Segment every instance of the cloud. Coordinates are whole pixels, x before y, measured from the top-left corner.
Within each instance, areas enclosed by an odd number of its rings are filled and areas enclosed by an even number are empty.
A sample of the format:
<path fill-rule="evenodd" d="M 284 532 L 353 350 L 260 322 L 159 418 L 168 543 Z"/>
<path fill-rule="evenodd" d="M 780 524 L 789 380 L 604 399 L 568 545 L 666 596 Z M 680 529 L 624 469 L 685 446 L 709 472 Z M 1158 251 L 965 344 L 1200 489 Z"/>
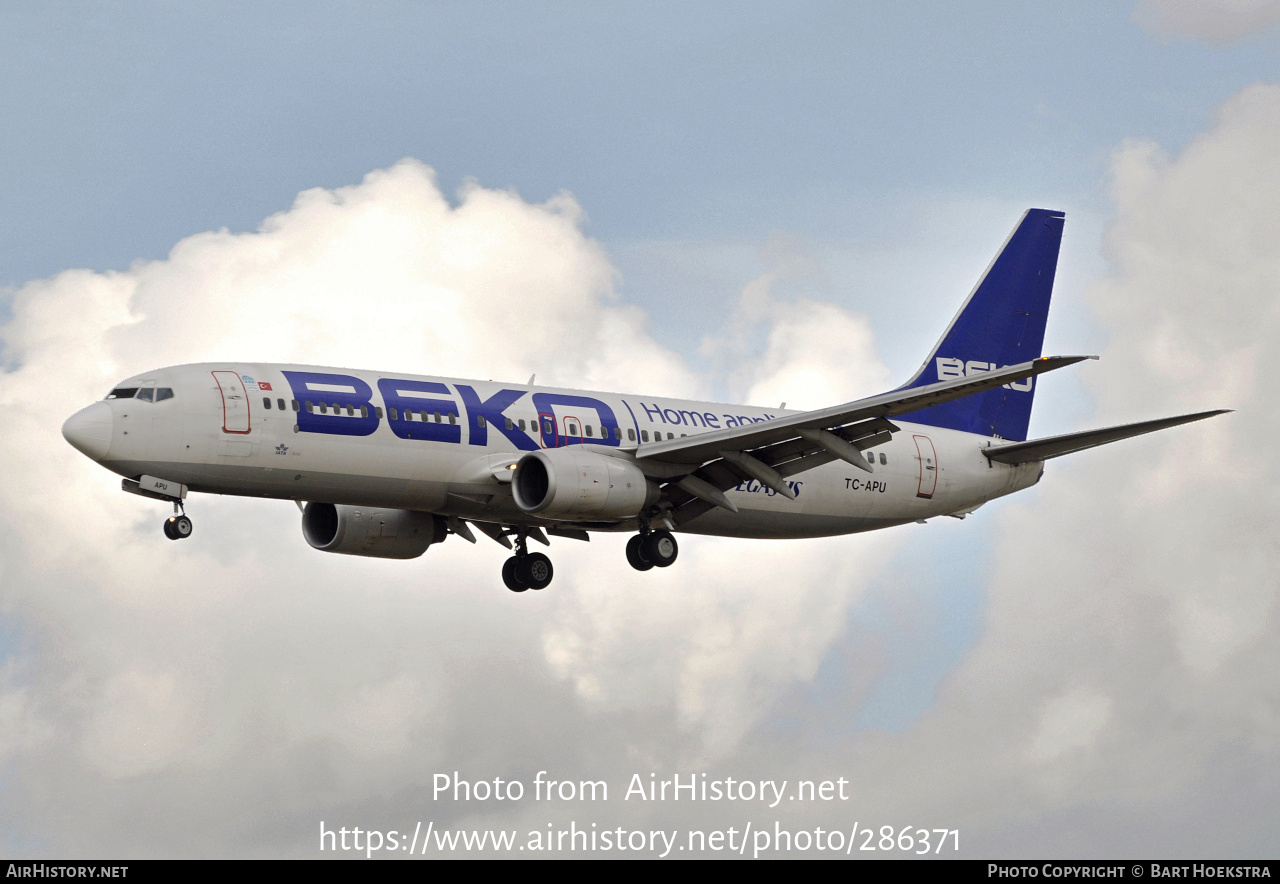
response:
<path fill-rule="evenodd" d="M 617 275 L 599 244 L 582 234 L 582 210 L 567 194 L 538 205 L 471 183 L 450 203 L 427 166 L 406 160 L 338 190 L 311 189 L 252 233 L 208 232 L 179 241 L 167 258 L 108 273 L 72 270 L 20 287 L 4 327 L 0 400 L 8 420 L 0 445 L 7 480 L 0 484 L 0 603 L 21 639 L 0 677 L 0 751 L 6 782 L 0 813 L 10 852 L 136 856 L 311 852 L 318 820 L 362 814 L 365 824 L 432 813 L 465 817 L 470 810 L 425 804 L 439 770 L 530 778 L 539 768 L 617 773 L 635 758 L 708 760 L 728 757 L 788 687 L 812 678 L 852 604 L 896 544 L 806 542 L 779 546 L 688 536 L 677 568 L 640 575 L 624 565 L 622 537 L 598 536 L 589 546 L 556 540 L 557 581 L 550 591 L 514 596 L 501 587 L 497 571 L 506 552 L 485 539 L 474 548 L 455 538 L 411 563 L 326 556 L 306 548 L 291 504 L 200 496 L 189 503 L 197 536 L 175 545 L 159 533 L 164 507 L 120 493 L 117 481 L 62 442 L 61 420 L 123 377 L 165 364 L 224 359 L 372 366 L 394 371 L 523 380 L 674 395 L 698 395 L 713 385 L 653 340 L 644 314 L 617 294 Z M 764 322 L 767 355 L 741 354 L 755 386 L 806 373 L 832 390 L 881 370 L 873 355 L 835 360 L 870 340 L 864 321 L 829 305 L 808 304 Z M 849 335 L 805 354 L 798 336 L 821 329 Z"/>
<path fill-rule="evenodd" d="M 1280 21 L 1280 3 L 1275 0 L 1140 0 L 1133 14 L 1133 20 L 1148 31 L 1164 37 L 1181 37 L 1199 40 L 1213 46 L 1221 46 L 1231 42 L 1269 29 Z"/>
<path fill-rule="evenodd" d="M 1280 763 L 1277 723 L 1280 609 L 1280 550 L 1271 528 L 1280 516 L 1280 462 L 1267 442 L 1280 431 L 1275 393 L 1265 381 L 1267 367 L 1280 357 L 1280 221 L 1273 210 L 1280 193 L 1280 86 L 1258 85 L 1245 90 L 1221 107 L 1213 126 L 1173 158 L 1147 142 L 1126 143 L 1112 161 L 1115 216 L 1105 239 L 1111 272 L 1088 289 L 1087 298 L 1109 340 L 1098 363 L 1080 374 L 1098 403 L 1092 426 L 1215 407 L 1234 407 L 1238 413 L 1049 463 L 1040 486 L 997 513 L 986 626 L 980 642 L 942 688 L 939 705 L 895 747 L 885 746 L 861 772 L 873 796 L 894 806 L 948 808 L 967 821 L 970 842 L 997 854 L 1044 855 L 1063 850 L 1063 832 L 1084 832 L 1082 854 L 1129 855 L 1146 850 L 1203 857 L 1231 853 L 1217 820 L 1229 816 L 1237 829 L 1228 842 L 1262 854 L 1275 842 L 1266 820 L 1277 799 L 1275 778 L 1258 777 Z M 1247 783 L 1228 815 L 1212 811 L 1227 784 Z M 912 756 L 920 761 L 919 789 L 903 789 L 898 774 Z M 1146 824 L 1154 805 L 1160 806 L 1161 831 Z"/>
<path fill-rule="evenodd" d="M 863 318 L 817 301 L 783 296 L 788 275 L 816 272 L 811 264 L 779 256 L 704 349 L 727 376 L 700 376 L 654 341 L 568 196 L 540 206 L 472 184 L 451 204 L 423 165 L 407 161 L 339 191 L 309 191 L 253 234 L 206 233 L 180 242 L 167 259 L 107 275 L 75 270 L 21 287 L 3 330 L 6 482 L 0 484 L 0 604 L 21 635 L 0 674 L 0 758 L 6 766 L 0 816 L 11 855 L 314 855 L 318 821 L 403 828 L 414 820 L 528 829 L 590 816 L 604 824 L 735 826 L 774 818 L 741 805 L 647 805 L 617 800 L 632 772 L 850 781 L 851 801 L 772 809 L 783 825 L 883 824 L 960 827 L 964 855 L 1253 855 L 1273 852 L 1272 810 L 1280 793 L 1277 616 L 1277 408 L 1265 374 L 1278 355 L 1280 86 L 1254 86 L 1225 104 L 1210 128 L 1174 157 L 1143 141 L 1119 146 L 1112 162 L 1114 217 L 1103 243 L 1111 269 L 1086 294 L 1107 346 L 1079 375 L 1097 403 L 1090 427 L 1218 406 L 1238 413 L 1051 462 L 1038 488 L 964 522 L 854 538 L 770 544 L 685 536 L 676 567 L 640 575 L 623 565 L 621 536 L 554 544 L 557 580 L 548 591 L 514 596 L 499 587 L 500 547 L 452 540 L 410 564 L 315 554 L 299 540 L 296 513 L 288 503 L 210 498 L 194 502 L 197 539 L 174 545 L 159 536 L 157 506 L 130 496 L 56 436 L 64 415 L 121 377 L 153 365 L 209 358 L 293 360 L 480 376 L 695 394 L 722 384 L 768 403 L 793 396 L 788 378 L 826 384 L 821 395 L 844 398 L 884 377 Z M 985 588 L 982 634 L 921 716 L 892 733 L 855 728 L 861 701 L 886 656 L 849 615 L 872 590 L 911 597 L 909 559 L 938 527 L 962 538 Z M 434 774 L 455 771 L 470 778 L 598 777 L 615 790 L 607 807 L 434 801 Z M 914 615 L 907 603 L 892 610 L 910 633 Z M 962 567 L 933 576 L 946 587 Z"/>
<path fill-rule="evenodd" d="M 746 285 L 723 327 L 704 337 L 700 349 L 727 377 L 734 400 L 769 408 L 785 401 L 791 409 L 813 409 L 881 392 L 890 386 L 889 372 L 880 357 L 868 318 L 833 304 L 802 297 L 787 298 L 778 290 L 818 275 L 819 269 L 800 244 L 777 236 L 762 250 L 769 269 Z"/>

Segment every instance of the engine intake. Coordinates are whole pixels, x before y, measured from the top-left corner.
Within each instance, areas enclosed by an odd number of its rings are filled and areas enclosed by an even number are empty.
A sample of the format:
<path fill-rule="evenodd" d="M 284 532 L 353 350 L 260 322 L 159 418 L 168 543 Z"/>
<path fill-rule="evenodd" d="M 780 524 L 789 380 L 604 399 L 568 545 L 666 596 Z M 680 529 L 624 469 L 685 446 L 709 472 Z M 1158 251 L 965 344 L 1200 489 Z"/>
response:
<path fill-rule="evenodd" d="M 545 518 L 570 520 L 621 519 L 633 517 L 658 500 L 659 490 L 634 463 L 621 458 L 599 454 L 579 445 L 536 451 L 525 455 L 518 461 L 512 485 L 515 502 L 526 513 L 539 515 Z"/>
<path fill-rule="evenodd" d="M 302 518 L 303 536 L 311 547 L 322 551 L 372 557 L 407 559 L 420 557 L 431 544 L 444 540 L 447 533 L 447 524 L 443 518 L 427 513 L 403 510 L 359 507 L 311 502 L 306 505 Z"/>

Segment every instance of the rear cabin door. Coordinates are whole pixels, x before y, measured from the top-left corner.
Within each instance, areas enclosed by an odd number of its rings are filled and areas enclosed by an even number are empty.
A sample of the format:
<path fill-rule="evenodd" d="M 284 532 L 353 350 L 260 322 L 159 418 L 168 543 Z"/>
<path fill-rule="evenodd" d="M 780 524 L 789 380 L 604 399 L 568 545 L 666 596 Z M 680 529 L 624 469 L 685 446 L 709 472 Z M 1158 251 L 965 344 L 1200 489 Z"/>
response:
<path fill-rule="evenodd" d="M 212 371 L 221 393 L 223 413 L 223 432 L 235 434 L 247 434 L 251 431 L 249 404 L 243 381 L 236 372 L 230 371 Z"/>
<path fill-rule="evenodd" d="M 928 499 L 932 498 L 936 489 L 938 467 L 935 449 L 929 437 L 920 435 L 913 436 L 918 451 L 919 469 L 919 480 L 917 497 Z"/>

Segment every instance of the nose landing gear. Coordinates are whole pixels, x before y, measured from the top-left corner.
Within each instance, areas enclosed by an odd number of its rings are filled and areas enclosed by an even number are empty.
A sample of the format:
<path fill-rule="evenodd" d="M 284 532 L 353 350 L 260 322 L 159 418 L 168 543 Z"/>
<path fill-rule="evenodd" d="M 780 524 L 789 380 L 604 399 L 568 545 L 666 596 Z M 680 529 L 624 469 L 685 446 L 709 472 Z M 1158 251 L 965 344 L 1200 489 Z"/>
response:
<path fill-rule="evenodd" d="M 502 570 L 504 584 L 513 592 L 523 592 L 528 589 L 541 590 L 550 584 L 555 573 L 550 559 L 542 553 L 531 553 L 527 552 L 526 536 L 521 533 L 516 536 L 515 548 L 517 553 L 505 561 Z"/>
<path fill-rule="evenodd" d="M 163 528 L 165 536 L 172 540 L 179 540 L 188 538 L 193 530 L 193 523 L 185 514 L 180 502 L 174 501 L 174 514 L 165 521 Z"/>

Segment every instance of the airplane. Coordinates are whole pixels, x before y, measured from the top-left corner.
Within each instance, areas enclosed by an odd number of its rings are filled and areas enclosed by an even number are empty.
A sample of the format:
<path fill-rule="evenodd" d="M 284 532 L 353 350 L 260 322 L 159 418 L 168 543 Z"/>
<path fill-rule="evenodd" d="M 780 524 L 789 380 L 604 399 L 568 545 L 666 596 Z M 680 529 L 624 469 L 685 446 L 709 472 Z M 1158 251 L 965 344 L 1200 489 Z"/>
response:
<path fill-rule="evenodd" d="M 625 558 L 639 571 L 671 566 L 679 555 L 675 533 L 757 538 L 825 537 L 879 529 L 946 515 L 962 518 L 987 502 L 1037 484 L 1048 459 L 1224 413 L 1221 409 L 1031 440 L 1026 439 L 1038 375 L 1094 357 L 1041 355 L 1065 217 L 1061 211 L 1028 209 L 920 368 L 904 385 L 882 394 L 809 412 L 652 397 L 516 384 L 287 364 L 209 363 L 166 367 L 121 380 L 107 396 L 72 415 L 61 429 L 69 444 L 121 477 L 123 490 L 173 505 L 163 533 L 177 541 L 193 534 L 184 506 L 190 492 L 286 499 L 299 505 L 304 539 L 316 550 L 406 560 L 453 535 L 475 543 L 473 528 L 513 551 L 502 567 L 503 582 L 514 592 L 545 588 L 554 576 L 550 558 L 527 548 L 530 538 L 548 546 L 552 537 L 588 540 L 594 531 L 630 532 Z"/>

